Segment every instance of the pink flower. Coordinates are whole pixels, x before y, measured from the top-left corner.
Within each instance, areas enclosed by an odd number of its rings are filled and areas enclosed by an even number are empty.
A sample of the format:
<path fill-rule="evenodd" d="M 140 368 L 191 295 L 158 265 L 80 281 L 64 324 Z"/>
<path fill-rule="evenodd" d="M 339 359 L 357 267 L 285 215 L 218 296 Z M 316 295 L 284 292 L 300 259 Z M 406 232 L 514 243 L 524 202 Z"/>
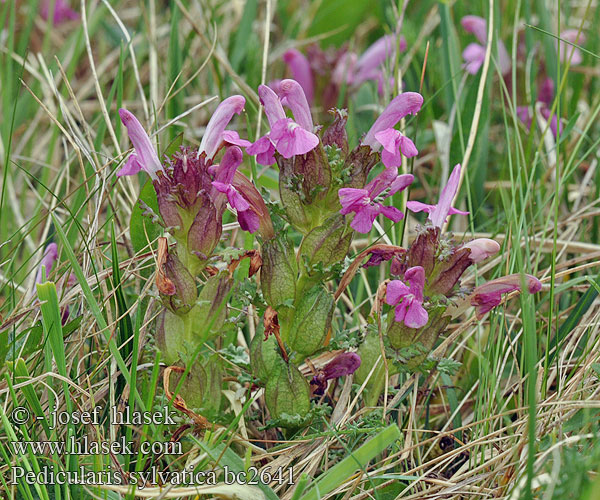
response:
<path fill-rule="evenodd" d="M 442 189 L 439 200 L 437 205 L 430 205 L 415 201 L 411 201 L 407 202 L 407 208 L 413 212 L 425 212 L 429 214 L 428 218 L 434 226 L 441 228 L 449 215 L 458 214 L 467 216 L 469 212 L 460 211 L 452 207 L 451 204 L 458 189 L 460 177 L 460 163 L 454 167 L 445 187 Z"/>
<path fill-rule="evenodd" d="M 53 24 L 56 26 L 66 21 L 79 19 L 79 14 L 70 7 L 66 0 L 42 0 L 40 7 L 40 14 L 44 20 L 48 20 L 52 6 L 54 3 L 53 20 Z"/>
<path fill-rule="evenodd" d="M 469 258 L 473 263 L 478 263 L 499 252 L 501 246 L 496 241 L 486 238 L 477 238 L 463 245 L 462 248 L 466 248 L 470 249 Z"/>
<path fill-rule="evenodd" d="M 559 54 L 562 63 L 566 63 L 570 60 L 572 66 L 580 65 L 583 61 L 583 56 L 581 50 L 570 44 L 580 45 L 584 44 L 586 40 L 586 36 L 577 29 L 570 29 L 564 31 L 560 34 L 560 38 L 566 42 L 571 42 L 569 43 L 565 43 L 557 40 L 557 44 L 559 45 Z"/>
<path fill-rule="evenodd" d="M 465 60 L 465 69 L 472 74 L 476 74 L 484 61 L 487 42 L 487 23 L 485 19 L 477 16 L 468 15 L 462 18 L 461 23 L 466 32 L 473 33 L 480 43 L 480 45 L 472 43 L 463 51 L 463 57 Z M 511 70 L 511 61 L 505 46 L 501 40 L 497 40 L 498 60 L 498 65 L 502 75 L 506 75 Z"/>
<path fill-rule="evenodd" d="M 517 273 L 499 278 L 486 283 L 475 288 L 471 297 L 471 303 L 476 309 L 477 318 L 480 319 L 489 311 L 500 304 L 502 299 L 502 294 L 511 292 L 521 290 L 521 274 Z M 526 274 L 524 276 L 528 292 L 533 294 L 541 290 L 541 282 L 533 276 Z"/>
<path fill-rule="evenodd" d="M 375 137 L 379 143 L 383 146 L 382 161 L 386 167 L 396 167 L 402 165 L 402 156 L 408 158 L 416 156 L 418 152 L 412 140 L 405 136 L 400 132 L 392 128 L 389 128 L 375 134 Z"/>
<path fill-rule="evenodd" d="M 312 132 L 313 124 L 309 106 L 301 86 L 295 80 L 281 80 L 279 87 L 281 94 L 294 115 L 296 121 L 286 117 L 280 98 L 272 89 L 264 85 L 259 86 L 258 93 L 269 122 L 271 131 L 247 148 L 247 154 L 257 155 L 257 162 L 264 165 L 269 165 L 275 162 L 274 154 L 275 150 L 285 158 L 306 154 L 318 146 L 319 138 Z"/>
<path fill-rule="evenodd" d="M 235 114 L 240 114 L 244 107 L 245 103 L 245 97 L 238 95 L 234 95 L 222 101 L 217 108 L 208 123 L 198 151 L 199 154 L 205 151 L 207 158 L 212 159 L 215 155 L 222 145 L 226 137 L 228 138 L 227 142 L 245 147 L 240 141 L 238 133 L 226 131 L 225 129 Z M 238 142 L 231 142 L 232 139 Z"/>
<path fill-rule="evenodd" d="M 314 94 L 314 82 L 311 68 L 308 59 L 300 52 L 296 49 L 289 49 L 284 53 L 283 58 L 284 62 L 286 63 L 292 74 L 293 79 L 298 82 L 301 86 L 307 99 L 308 103 L 312 103 Z"/>
<path fill-rule="evenodd" d="M 125 109 L 120 109 L 119 114 L 122 122 L 127 129 L 129 137 L 134 146 L 135 152 L 131 154 L 123 167 L 117 172 L 116 176 L 134 175 L 143 170 L 148 173 L 153 180 L 157 179 L 157 174 L 164 171 L 155 149 L 151 142 L 150 138 L 141 124 L 133 114 Z"/>
<path fill-rule="evenodd" d="M 243 152 L 236 146 L 232 146 L 227 149 L 220 163 L 215 170 L 215 180 L 211 183 L 215 190 L 226 195 L 229 205 L 236 210 L 238 217 L 238 221 L 242 229 L 253 233 L 259 228 L 259 217 L 252 209 L 251 205 L 237 189 L 232 184 L 236 172 L 243 159 Z"/>
<path fill-rule="evenodd" d="M 355 215 L 350 226 L 358 232 L 367 234 L 371 229 L 375 219 L 380 213 L 395 223 L 403 219 L 403 213 L 395 207 L 382 205 L 381 201 L 397 192 L 402 190 L 412 183 L 414 177 L 410 174 L 397 175 L 397 168 L 390 168 L 385 170 L 362 189 L 352 188 L 341 188 L 338 192 L 339 199 L 342 206 L 340 213 L 346 215 L 353 212 Z"/>
<path fill-rule="evenodd" d="M 385 166 L 392 166 L 397 162 L 398 154 L 403 147 L 406 153 L 413 155 L 416 154 L 416 149 L 411 141 L 407 138 L 398 134 L 393 127 L 403 118 L 409 114 L 415 114 L 420 110 L 423 103 L 423 98 L 420 94 L 413 92 L 405 92 L 394 98 L 378 118 L 362 140 L 361 144 L 370 146 L 374 151 L 378 151 L 382 144 L 378 138 L 382 139 L 386 144 L 384 145 L 387 152 L 383 156 Z M 397 144 L 398 150 L 395 149 Z M 390 162 L 390 165 L 385 162 Z"/>
<path fill-rule="evenodd" d="M 399 322 L 403 322 L 410 328 L 420 328 L 426 325 L 428 321 L 428 314 L 423 305 L 423 291 L 425 279 L 424 269 L 420 266 L 410 267 L 405 273 L 404 278 L 409 283 L 409 287 L 402 280 L 393 280 L 388 283 L 386 291 L 386 296 L 385 300 L 388 305 L 395 306 L 395 321 Z"/>

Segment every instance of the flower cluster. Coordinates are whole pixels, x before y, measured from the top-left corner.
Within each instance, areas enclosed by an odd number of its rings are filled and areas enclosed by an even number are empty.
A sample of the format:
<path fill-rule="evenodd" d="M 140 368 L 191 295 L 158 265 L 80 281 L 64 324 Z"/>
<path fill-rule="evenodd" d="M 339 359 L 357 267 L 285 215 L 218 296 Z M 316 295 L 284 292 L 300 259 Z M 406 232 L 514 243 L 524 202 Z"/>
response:
<path fill-rule="evenodd" d="M 361 371 L 373 361 L 364 343 L 358 353 L 338 352 L 330 363 L 316 371 L 310 383 L 298 368 L 306 359 L 328 350 L 334 324 L 336 295 L 325 283 L 339 276 L 355 233 L 368 233 L 379 215 L 398 223 L 404 216 L 402 209 L 388 204 L 391 196 L 409 187 L 415 177 L 398 172 L 403 160 L 419 154 L 412 140 L 395 128 L 404 117 L 419 112 L 424 101 L 420 93 L 406 92 L 394 97 L 356 147 L 350 148 L 346 132 L 346 112 L 334 109 L 330 126 L 315 126 L 306 92 L 299 81 L 288 79 L 279 82 L 277 91 L 261 84 L 258 94 L 269 124 L 269 131 L 253 143 L 226 128 L 235 115 L 241 113 L 245 103 L 242 96 L 229 97 L 220 104 L 210 120 L 198 149 L 183 147 L 169 157 L 160 158 L 147 133 L 132 113 L 121 109 L 120 115 L 135 149 L 117 175 L 131 175 L 143 170 L 150 176 L 157 195 L 159 214 L 153 214 L 176 243 L 172 246 L 160 237 L 157 262 L 157 286 L 164 306 L 159 319 L 156 342 L 168 364 L 193 364 L 185 393 L 195 407 L 218 409 L 220 394 L 206 385 L 193 385 L 200 377 L 219 381 L 219 373 L 204 374 L 206 363 L 193 360 L 199 349 L 205 361 L 209 355 L 201 346 L 217 338 L 227 316 L 227 302 L 233 288 L 232 271 L 208 265 L 219 257 L 223 215 L 227 206 L 236 213 L 240 229 L 259 235 L 260 252 L 251 250 L 251 275 L 259 271 L 262 302 L 254 304 L 263 312 L 264 335 L 254 335 L 250 349 L 252 375 L 265 389 L 265 401 L 272 417 L 284 425 L 298 425 L 298 415 L 309 416 L 311 396 L 324 394 L 329 380 Z M 408 249 L 379 244 L 356 257 L 341 280 L 347 284 L 347 276 L 368 255 L 367 267 L 391 260 L 393 279 L 386 282 L 385 303 L 393 307 L 385 335 L 395 351 L 417 344 L 424 349 L 406 365 L 415 368 L 449 324 L 452 299 L 467 293 L 460 289 L 459 279 L 468 267 L 500 251 L 494 240 L 479 239 L 458 245 L 441 232 L 450 214 L 468 214 L 451 206 L 459 187 L 460 167 L 456 165 L 435 206 L 409 200 L 407 210 L 428 213 L 428 220 Z M 276 222 L 255 185 L 238 170 L 244 160 L 244 151 L 262 165 L 278 164 L 280 205 Z M 468 298 L 480 317 L 500 303 L 504 294 L 521 288 L 521 276 L 508 276 L 477 287 Z M 527 290 L 533 293 L 539 290 L 539 281 L 527 276 Z M 299 246 L 292 244 L 291 232 L 303 236 Z M 378 52 L 390 42 L 390 38 L 371 49 Z M 381 163 L 380 172 L 372 172 Z"/>

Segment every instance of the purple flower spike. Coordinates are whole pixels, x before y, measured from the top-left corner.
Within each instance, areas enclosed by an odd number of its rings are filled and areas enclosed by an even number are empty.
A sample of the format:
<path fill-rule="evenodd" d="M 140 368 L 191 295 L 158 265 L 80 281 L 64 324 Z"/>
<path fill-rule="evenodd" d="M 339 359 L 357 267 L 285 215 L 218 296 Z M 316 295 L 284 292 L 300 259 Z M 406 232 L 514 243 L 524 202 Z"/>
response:
<path fill-rule="evenodd" d="M 343 216 L 352 213 L 356 213 L 350 225 L 356 232 L 367 233 L 371 230 L 375 218 L 380 214 L 395 222 L 401 221 L 404 214 L 396 208 L 391 206 L 385 206 L 380 202 L 407 187 L 413 182 L 414 177 L 410 174 L 397 175 L 397 168 L 389 168 L 373 179 L 364 189 L 350 188 L 341 188 L 338 192 L 339 199 L 342 206 L 340 212 Z"/>
<path fill-rule="evenodd" d="M 290 79 L 286 79 L 281 81 L 279 89 L 281 94 L 282 99 L 285 98 L 288 106 L 292 111 L 296 122 L 306 130 L 312 133 L 313 129 L 313 123 L 309 105 L 305 94 L 302 87 L 297 81 Z"/>
<path fill-rule="evenodd" d="M 502 299 L 502 294 L 511 292 L 521 290 L 521 275 L 517 273 L 499 278 L 486 283 L 475 288 L 471 297 L 471 303 L 476 309 L 477 318 L 480 319 L 489 311 L 500 304 Z M 525 274 L 525 282 L 529 293 L 536 293 L 541 290 L 542 284 L 538 279 L 531 275 Z"/>
<path fill-rule="evenodd" d="M 212 159 L 222 145 L 224 139 L 223 135 L 227 126 L 235 114 L 240 114 L 244 107 L 245 103 L 245 97 L 238 95 L 234 95 L 222 101 L 217 108 L 208 123 L 198 151 L 199 155 L 205 151 L 207 158 Z"/>
<path fill-rule="evenodd" d="M 116 176 L 133 175 L 143 170 L 149 174 L 152 180 L 156 180 L 158 172 L 164 172 L 155 149 L 151 142 L 150 138 L 141 124 L 133 114 L 125 109 L 120 109 L 119 114 L 122 122 L 127 129 L 129 137 L 135 148 L 135 153 L 132 153 L 123 168 L 118 171 Z"/>
<path fill-rule="evenodd" d="M 313 102 L 314 92 L 314 83 L 309 61 L 303 54 L 296 49 L 290 49 L 283 54 L 283 59 L 291 71 L 293 77 L 301 86 L 309 104 Z"/>
<path fill-rule="evenodd" d="M 358 354 L 351 352 L 345 352 L 338 355 L 313 377 L 310 384 L 317 386 L 314 390 L 314 394 L 319 395 L 323 395 L 327 387 L 327 381 L 352 374 L 358 369 L 361 363 L 361 359 Z"/>
<path fill-rule="evenodd" d="M 380 132 L 393 128 L 400 120 L 409 114 L 415 114 L 421 109 L 423 102 L 423 98 L 419 93 L 413 92 L 405 92 L 394 98 L 375 122 L 363 139 L 361 144 L 370 146 L 372 149 L 377 151 L 381 145 L 377 140 L 375 136 Z"/>
<path fill-rule="evenodd" d="M 465 60 L 465 69 L 472 74 L 476 74 L 484 61 L 487 41 L 487 21 L 479 16 L 468 15 L 462 18 L 461 23 L 464 29 L 475 36 L 481 45 L 475 44 L 471 44 L 464 50 L 462 55 Z M 497 40 L 498 60 L 498 65 L 502 75 L 506 75 L 511 70 L 511 61 L 505 46 L 501 40 Z"/>
<path fill-rule="evenodd" d="M 70 7 L 66 0 L 43 0 L 40 7 L 40 14 L 44 20 L 48 20 L 53 2 L 54 4 L 53 26 L 56 26 L 66 21 L 79 19 L 79 14 Z"/>
<path fill-rule="evenodd" d="M 580 49 L 564 42 L 556 41 L 560 45 L 559 52 L 562 63 L 566 63 L 570 59 L 572 67 L 580 64 L 583 62 L 583 56 Z M 566 41 L 574 44 L 581 45 L 587 40 L 583 33 L 579 33 L 579 30 L 576 29 L 564 30 L 560 35 L 560 38 Z"/>
<path fill-rule="evenodd" d="M 405 136 L 400 132 L 392 128 L 376 133 L 375 137 L 379 143 L 383 146 L 382 159 L 383 162 L 386 167 L 399 167 L 402 163 L 402 156 L 408 158 L 416 156 L 418 152 L 412 140 Z"/>
<path fill-rule="evenodd" d="M 58 257 L 57 243 L 52 242 L 46 246 L 43 256 L 37 271 L 35 283 L 40 284 L 42 283 L 43 276 L 42 273 L 43 267 L 45 270 L 45 274 L 47 278 L 52 269 Z"/>
<path fill-rule="evenodd" d="M 477 238 L 463 245 L 463 248 L 470 248 L 469 259 L 474 263 L 478 263 L 499 252 L 501 246 L 496 241 L 486 238 Z"/>
<path fill-rule="evenodd" d="M 385 300 L 388 305 L 395 306 L 395 321 L 399 322 L 403 322 L 410 328 L 420 328 L 426 325 L 428 320 L 428 314 L 423 305 L 423 291 L 425 280 L 425 276 L 424 269 L 420 266 L 410 267 L 405 273 L 404 278 L 409 283 L 409 287 L 402 280 L 393 280 L 388 283 L 386 291 L 386 298 Z"/>
<path fill-rule="evenodd" d="M 441 192 L 439 200 L 437 205 L 428 205 L 420 202 L 412 201 L 407 202 L 407 208 L 413 212 L 419 212 L 423 211 L 430 214 L 428 218 L 434 226 L 441 228 L 449 215 L 457 214 L 466 215 L 470 213 L 455 209 L 451 205 L 458 188 L 460 177 L 460 163 L 454 167 L 446 185 Z"/>

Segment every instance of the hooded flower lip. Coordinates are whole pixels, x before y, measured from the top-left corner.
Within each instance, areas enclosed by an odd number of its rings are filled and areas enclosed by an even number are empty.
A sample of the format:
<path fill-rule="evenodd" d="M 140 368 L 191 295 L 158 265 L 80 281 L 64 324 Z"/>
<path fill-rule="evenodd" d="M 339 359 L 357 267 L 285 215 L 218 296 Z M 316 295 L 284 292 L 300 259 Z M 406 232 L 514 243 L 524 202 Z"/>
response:
<path fill-rule="evenodd" d="M 388 283 L 386 291 L 386 296 L 385 300 L 388 305 L 395 306 L 395 321 L 402 322 L 410 328 L 420 328 L 426 325 L 428 321 L 428 314 L 423 305 L 423 291 L 425 280 L 425 276 L 424 269 L 420 266 L 410 267 L 405 273 L 404 278 L 409 283 L 409 287 L 402 280 L 393 280 Z"/>
<path fill-rule="evenodd" d="M 120 109 L 119 114 L 122 122 L 127 129 L 129 137 L 134 146 L 135 152 L 131 154 L 124 166 L 117 172 L 116 176 L 134 175 L 143 170 L 149 174 L 152 180 L 156 180 L 158 172 L 164 172 L 162 165 L 148 135 L 143 127 L 136 117 L 130 112 L 125 109 Z"/>
<path fill-rule="evenodd" d="M 557 40 L 557 44 L 559 45 L 559 54 L 562 63 L 566 63 L 570 60 L 571 67 L 581 64 L 583 61 L 583 56 L 581 50 L 575 46 Z M 576 29 L 570 29 L 561 32 L 560 37 L 563 40 L 572 44 L 581 45 L 586 42 L 586 37 L 583 33 Z"/>
<path fill-rule="evenodd" d="M 394 131 L 393 127 L 403 118 L 409 114 L 415 114 L 421 109 L 423 102 L 423 98 L 419 93 L 413 92 L 405 92 L 394 98 L 378 118 L 362 140 L 361 144 L 370 146 L 373 150 L 378 151 L 381 145 L 376 136 L 383 132 L 387 132 L 386 138 L 390 135 L 390 129 Z"/>
<path fill-rule="evenodd" d="M 313 102 L 314 92 L 314 81 L 309 61 L 301 52 L 296 49 L 289 49 L 283 54 L 283 59 L 289 68 L 295 81 L 297 81 L 302 88 L 309 104 Z"/>
<path fill-rule="evenodd" d="M 517 273 L 502 277 L 483 284 L 475 288 L 471 296 L 471 303 L 476 309 L 477 318 L 480 319 L 489 311 L 500 304 L 502 299 L 502 294 L 511 292 L 521 290 L 522 278 L 521 274 Z M 541 290 L 542 284 L 538 279 L 525 273 L 524 277 L 528 292 L 534 294 Z"/>
<path fill-rule="evenodd" d="M 278 152 L 287 159 L 297 155 L 303 155 L 317 147 L 320 139 L 312 132 L 313 124 L 309 106 L 301 86 L 296 81 L 288 79 L 280 82 L 280 89 L 285 98 L 297 121 L 287 118 L 280 99 L 272 89 L 264 85 L 259 86 L 258 93 L 269 122 L 271 131 L 246 149 L 248 154 L 257 156 L 257 162 L 264 165 L 272 165 L 275 161 L 274 152 Z"/>
<path fill-rule="evenodd" d="M 42 0 L 40 8 L 40 13 L 44 21 L 48 19 L 54 1 L 53 25 L 56 26 L 66 21 L 79 19 L 79 14 L 71 8 L 66 0 Z"/>
<path fill-rule="evenodd" d="M 457 192 L 460 178 L 460 171 L 461 167 L 458 163 L 454 168 L 445 187 L 442 189 L 439 200 L 437 205 L 430 205 L 415 201 L 411 201 L 407 202 L 407 208 L 415 213 L 423 211 L 429 214 L 428 218 L 434 226 L 441 228 L 444 224 L 448 216 L 453 214 L 468 215 L 469 213 L 452 208 L 451 204 Z"/>
<path fill-rule="evenodd" d="M 341 188 L 338 192 L 339 199 L 342 206 L 340 212 L 343 216 L 352 213 L 356 213 L 350 225 L 356 232 L 368 233 L 371 229 L 375 219 L 380 213 L 396 223 L 403 218 L 403 213 L 395 207 L 383 205 L 380 201 L 408 187 L 414 180 L 413 175 L 409 174 L 397 175 L 397 169 L 391 168 L 384 171 L 367 184 L 364 189 L 350 188 Z"/>
<path fill-rule="evenodd" d="M 484 61 L 487 42 L 487 21 L 479 16 L 468 15 L 462 18 L 461 23 L 463 27 L 468 33 L 472 33 L 478 40 L 481 45 L 472 43 L 464 50 L 462 55 L 465 60 L 465 68 L 469 73 L 474 74 L 478 72 Z M 498 59 L 498 65 L 502 75 L 506 75 L 511 70 L 511 61 L 505 46 L 499 38 L 497 41 Z"/>
<path fill-rule="evenodd" d="M 233 144 L 239 145 L 239 134 L 237 137 L 237 142 L 231 142 L 231 139 L 236 140 L 236 132 L 228 132 L 227 136 L 229 140 L 224 137 L 225 129 L 235 114 L 240 114 L 245 105 L 245 97 L 238 95 L 234 95 L 222 101 L 213 114 L 208 123 L 197 154 L 205 152 L 208 159 L 212 159 L 221 146 L 224 140 Z"/>
<path fill-rule="evenodd" d="M 282 97 L 286 98 L 287 106 L 291 109 L 297 123 L 307 131 L 312 132 L 314 127 L 309 105 L 307 98 L 302 87 L 297 81 L 290 79 L 285 79 L 280 82 L 280 90 Z"/>
<path fill-rule="evenodd" d="M 486 238 L 477 238 L 463 245 L 462 248 L 466 248 L 470 249 L 469 258 L 473 263 L 478 263 L 499 252 L 501 246 L 496 241 Z"/>

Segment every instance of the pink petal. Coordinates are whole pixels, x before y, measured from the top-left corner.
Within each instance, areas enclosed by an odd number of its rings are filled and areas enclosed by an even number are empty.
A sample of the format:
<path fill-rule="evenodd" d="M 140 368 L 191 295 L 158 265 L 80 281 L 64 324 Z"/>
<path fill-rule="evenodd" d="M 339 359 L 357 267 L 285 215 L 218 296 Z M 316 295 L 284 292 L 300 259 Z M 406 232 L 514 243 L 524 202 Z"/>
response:
<path fill-rule="evenodd" d="M 199 153 L 205 152 L 208 159 L 212 159 L 220 147 L 223 141 L 223 134 L 227 126 L 235 114 L 240 114 L 244 107 L 245 103 L 245 97 L 238 95 L 234 95 L 222 101 L 217 108 L 208 123 L 199 148 Z"/>
<path fill-rule="evenodd" d="M 385 300 L 386 304 L 390 305 L 394 305 L 398 303 L 402 298 L 410 293 L 409 288 L 400 280 L 392 280 L 387 284 L 386 291 L 386 296 Z"/>
<path fill-rule="evenodd" d="M 426 325 L 428 321 L 428 314 L 419 301 L 413 300 L 408 307 L 405 315 L 404 320 L 405 325 L 411 328 L 420 328 Z"/>
<path fill-rule="evenodd" d="M 374 42 L 362 55 L 357 61 L 354 73 L 354 84 L 357 85 L 367 80 L 376 79 L 372 77 L 380 72 L 377 70 L 384 64 L 387 59 L 394 57 L 396 49 L 396 35 L 386 35 Z M 401 38 L 400 45 L 400 50 L 403 51 L 406 47 L 406 41 Z"/>
<path fill-rule="evenodd" d="M 471 43 L 463 50 L 462 56 L 465 61 L 464 67 L 468 73 L 473 74 L 477 74 L 484 61 L 485 57 L 485 47 L 475 43 Z"/>
<path fill-rule="evenodd" d="M 380 212 L 386 217 L 394 222 L 399 222 L 404 216 L 403 212 L 396 208 L 392 206 L 386 206 L 379 204 Z"/>
<path fill-rule="evenodd" d="M 275 163 L 274 152 L 275 154 L 275 147 L 272 143 L 268 134 L 259 139 L 250 146 L 246 148 L 246 152 L 250 155 L 256 155 L 256 160 L 258 164 L 265 165 L 271 165 Z"/>
<path fill-rule="evenodd" d="M 244 211 L 238 211 L 238 221 L 242 230 L 247 231 L 251 233 L 255 233 L 259 229 L 260 225 L 260 220 L 258 215 L 251 209 Z"/>
<path fill-rule="evenodd" d="M 155 180 L 159 171 L 164 171 L 149 137 L 142 125 L 133 114 L 125 109 L 120 109 L 119 114 L 122 122 L 127 129 L 129 137 L 135 149 L 136 159 L 142 169 L 148 173 L 153 180 Z M 137 168 L 130 163 L 128 171 Z M 120 175 L 132 175 L 124 173 Z"/>
<path fill-rule="evenodd" d="M 403 322 L 405 319 L 408 307 L 410 306 L 410 301 L 408 300 L 403 300 L 396 306 L 395 311 L 395 321 L 398 322 Z"/>
<path fill-rule="evenodd" d="M 259 85 L 258 92 L 260 101 L 263 106 L 271 128 L 279 121 L 286 118 L 285 112 L 278 96 L 272 89 L 265 85 Z"/>
<path fill-rule="evenodd" d="M 483 284 L 475 288 L 471 297 L 471 304 L 476 307 L 478 319 L 480 318 L 487 312 L 501 303 L 501 294 L 521 290 L 521 275 L 518 273 L 499 278 Z M 525 282 L 529 293 L 537 293 L 542 287 L 541 282 L 533 276 L 525 274 Z"/>
<path fill-rule="evenodd" d="M 245 148 L 253 144 L 247 140 L 241 139 L 238 132 L 236 131 L 225 130 L 222 135 L 224 141 L 229 144 L 234 145 Z"/>
<path fill-rule="evenodd" d="M 53 24 L 56 26 L 66 21 L 79 19 L 79 14 L 70 7 L 66 0 L 56 0 L 54 7 Z M 44 21 L 48 19 L 53 0 L 43 0 L 40 7 L 40 13 Z"/>
<path fill-rule="evenodd" d="M 354 82 L 354 73 L 357 60 L 357 55 L 352 52 L 345 52 L 340 58 L 336 64 L 331 78 L 333 82 L 340 86 L 345 83 L 351 86 Z"/>
<path fill-rule="evenodd" d="M 338 190 L 338 195 L 342 208 L 339 212 L 344 215 L 362 208 L 369 200 L 368 191 L 364 189 L 348 188 L 342 188 Z"/>
<path fill-rule="evenodd" d="M 570 59 L 572 67 L 583 63 L 583 56 L 580 49 L 564 42 L 558 41 L 556 42 L 560 45 L 559 52 L 562 63 L 566 63 Z M 575 29 L 564 30 L 560 35 L 560 38 L 567 42 L 578 45 L 582 45 L 586 40 L 584 33 L 579 33 L 579 30 Z"/>
<path fill-rule="evenodd" d="M 486 45 L 487 41 L 487 24 L 486 20 L 481 17 L 472 15 L 468 15 L 461 18 L 461 23 L 464 29 L 468 32 L 473 34 L 478 40 L 482 45 Z"/>
<path fill-rule="evenodd" d="M 417 201 L 408 201 L 407 204 L 407 208 L 414 213 L 423 212 L 430 213 L 435 209 L 435 205 L 431 205 L 422 203 Z"/>
<path fill-rule="evenodd" d="M 460 178 L 460 163 L 454 167 L 446 185 L 442 190 L 439 201 L 434 210 L 430 213 L 429 218 L 433 225 L 441 228 L 445 222 L 450 212 L 452 202 L 457 192 Z"/>
<path fill-rule="evenodd" d="M 281 80 L 280 87 L 281 96 L 286 98 L 287 104 L 291 110 L 297 123 L 307 131 L 312 132 L 313 130 L 313 123 L 309 105 L 305 94 L 302 87 L 297 81 L 290 79 Z"/>
<path fill-rule="evenodd" d="M 370 205 L 368 205 L 356 212 L 356 214 L 351 223 L 350 226 L 358 232 L 365 234 L 369 232 L 372 228 L 373 222 L 379 213 L 378 207 L 374 207 Z"/>
<path fill-rule="evenodd" d="M 301 86 L 309 104 L 312 103 L 314 94 L 314 87 L 312 71 L 308 59 L 300 52 L 296 49 L 290 49 L 283 54 L 283 59 L 291 71 L 293 77 Z"/>
<path fill-rule="evenodd" d="M 229 146 L 226 150 L 219 165 L 218 164 L 214 170 L 215 180 L 227 184 L 231 183 L 237 169 L 242 162 L 243 158 L 243 154 L 240 148 L 236 146 Z"/>
<path fill-rule="evenodd" d="M 273 126 L 270 135 L 272 141 L 274 142 L 276 150 L 285 158 L 290 158 L 293 156 L 305 154 L 315 148 L 319 143 L 319 138 L 314 134 L 295 124 L 291 119 L 287 118 L 279 121 Z"/>
<path fill-rule="evenodd" d="M 423 301 L 423 292 L 425 281 L 425 277 L 424 268 L 420 266 L 415 266 L 410 268 L 405 272 L 404 276 L 405 280 L 409 282 L 410 286 L 410 291 L 420 303 Z"/>
<path fill-rule="evenodd" d="M 389 128 L 379 132 L 375 134 L 375 139 L 383 146 L 384 150 L 394 154 L 398 150 L 398 146 L 397 141 L 402 134 L 394 128 Z"/>
<path fill-rule="evenodd" d="M 423 97 L 419 94 L 415 92 L 405 92 L 394 98 L 375 122 L 362 141 L 362 144 L 371 146 L 372 149 L 377 150 L 380 145 L 375 136 L 378 132 L 392 128 L 403 118 L 409 114 L 415 114 L 420 110 L 423 103 Z"/>
<path fill-rule="evenodd" d="M 389 197 L 396 193 L 405 189 L 413 182 L 414 178 L 413 174 L 401 174 L 394 180 L 390 186 Z"/>
<path fill-rule="evenodd" d="M 136 174 L 142 170 L 142 167 L 138 160 L 136 153 L 134 151 L 129 157 L 122 168 L 116 173 L 117 177 L 132 175 Z"/>

